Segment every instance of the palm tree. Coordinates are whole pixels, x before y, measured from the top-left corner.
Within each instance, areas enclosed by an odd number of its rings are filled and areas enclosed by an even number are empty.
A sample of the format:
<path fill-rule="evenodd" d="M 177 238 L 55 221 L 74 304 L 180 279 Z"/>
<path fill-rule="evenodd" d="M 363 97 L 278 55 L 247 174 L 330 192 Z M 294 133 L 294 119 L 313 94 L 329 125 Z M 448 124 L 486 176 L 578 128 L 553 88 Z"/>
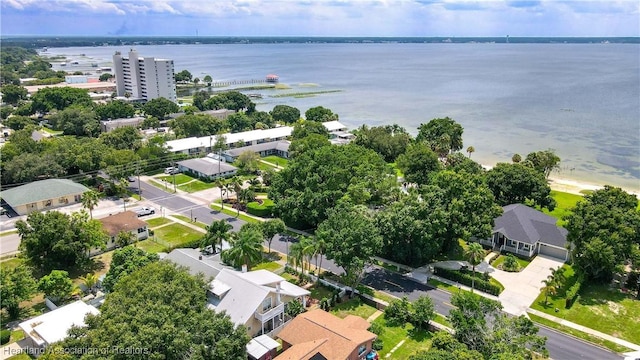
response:
<path fill-rule="evenodd" d="M 224 208 L 224 204 L 223 193 L 225 190 L 225 186 L 224 182 L 220 179 L 218 179 L 215 184 L 220 190 L 221 197 L 220 195 L 221 207 L 223 211 Z"/>
<path fill-rule="evenodd" d="M 297 265 L 302 264 L 303 269 L 302 269 L 304 272 L 304 268 L 303 257 L 304 259 L 302 243 L 300 242 L 296 242 L 290 246 L 289 249 L 289 255 L 288 260 L 290 260 L 294 267 L 297 272 Z"/>
<path fill-rule="evenodd" d="M 206 85 L 210 87 L 213 80 L 211 76 L 209 75 L 205 75 L 203 79 L 204 82 L 208 84 Z"/>
<path fill-rule="evenodd" d="M 471 157 L 471 153 L 475 152 L 475 148 L 473 146 L 469 146 L 466 151 L 467 151 L 469 159 Z"/>
<path fill-rule="evenodd" d="M 89 273 L 84 276 L 79 278 L 88 290 L 92 293 L 94 293 L 95 289 L 94 289 L 98 282 L 98 276 L 94 273 Z"/>
<path fill-rule="evenodd" d="M 310 272 L 311 259 L 316 253 L 316 248 L 313 239 L 312 239 L 308 237 L 302 237 L 301 241 L 300 241 L 302 248 L 302 253 L 305 258 L 306 258 L 307 264 L 307 271 Z"/>
<path fill-rule="evenodd" d="M 323 255 L 326 251 L 327 244 L 324 240 L 317 237 L 315 239 L 315 249 L 316 263 L 316 267 L 318 270 L 318 275 L 319 273 L 321 268 Z M 318 262 L 318 257 L 320 260 L 319 265 Z"/>
<path fill-rule="evenodd" d="M 557 284 L 551 279 L 549 278 L 545 280 L 542 280 L 542 283 L 545 285 L 542 290 L 543 291 L 545 292 L 545 305 L 548 304 L 548 296 L 552 294 L 552 296 L 557 294 Z"/>
<path fill-rule="evenodd" d="M 238 204 L 237 205 L 238 214 L 239 216 L 240 208 L 248 203 L 254 201 L 255 197 L 255 192 L 252 190 L 248 188 L 244 189 L 240 189 L 239 193 L 237 193 Z"/>
<path fill-rule="evenodd" d="M 240 231 L 232 242 L 231 247 L 228 251 L 228 255 L 235 265 L 247 265 L 247 269 L 250 269 L 252 263 L 256 263 L 260 261 L 262 257 L 262 240 L 263 240 L 261 232 L 253 228 L 249 228 Z"/>
<path fill-rule="evenodd" d="M 98 205 L 99 201 L 99 195 L 96 191 L 91 190 L 82 194 L 81 200 L 83 208 L 87 209 L 89 210 L 91 219 L 92 219 L 92 210 Z"/>
<path fill-rule="evenodd" d="M 555 284 L 557 288 L 561 288 L 566 280 L 566 278 L 564 274 L 564 269 L 561 267 L 555 268 L 557 269 L 549 268 L 551 272 L 551 273 L 548 278 L 548 279 L 553 281 Z"/>
<path fill-rule="evenodd" d="M 464 254 L 467 260 L 472 266 L 473 273 L 472 282 L 472 291 L 473 293 L 475 282 L 475 267 L 482 262 L 485 255 L 485 252 L 481 244 L 474 242 L 470 244 L 466 250 Z"/>
<path fill-rule="evenodd" d="M 217 221 L 213 221 L 210 225 L 206 227 L 207 232 L 201 240 L 201 248 L 203 249 L 208 246 L 211 245 L 214 253 L 216 253 L 216 248 L 218 244 L 221 252 L 223 241 L 228 241 L 230 237 L 229 231 L 234 227 L 225 220 L 219 220 Z"/>

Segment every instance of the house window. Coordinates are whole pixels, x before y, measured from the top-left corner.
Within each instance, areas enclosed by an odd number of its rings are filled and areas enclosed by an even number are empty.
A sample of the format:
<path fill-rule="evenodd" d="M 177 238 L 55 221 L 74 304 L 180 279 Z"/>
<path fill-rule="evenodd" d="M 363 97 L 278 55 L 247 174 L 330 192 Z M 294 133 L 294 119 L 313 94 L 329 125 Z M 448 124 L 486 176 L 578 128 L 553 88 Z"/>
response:
<path fill-rule="evenodd" d="M 531 246 L 529 244 L 525 244 L 524 246 L 524 250 L 529 250 L 529 246 Z"/>
<path fill-rule="evenodd" d="M 74 201 L 76 202 L 80 202 L 81 200 L 81 195 L 74 195 Z"/>
<path fill-rule="evenodd" d="M 366 350 L 366 344 L 363 344 L 359 346 L 358 350 L 358 354 L 359 356 L 363 354 Z"/>
<path fill-rule="evenodd" d="M 144 227 L 142 228 L 138 228 L 137 230 L 138 234 L 145 232 L 146 229 Z"/>
<path fill-rule="evenodd" d="M 44 200 L 44 205 L 45 207 L 49 207 L 52 206 L 52 200 L 46 200 L 45 202 Z"/>
<path fill-rule="evenodd" d="M 272 300 L 269 296 L 269 298 L 265 299 L 263 303 L 262 310 L 265 311 L 269 310 L 271 308 L 272 304 Z"/>

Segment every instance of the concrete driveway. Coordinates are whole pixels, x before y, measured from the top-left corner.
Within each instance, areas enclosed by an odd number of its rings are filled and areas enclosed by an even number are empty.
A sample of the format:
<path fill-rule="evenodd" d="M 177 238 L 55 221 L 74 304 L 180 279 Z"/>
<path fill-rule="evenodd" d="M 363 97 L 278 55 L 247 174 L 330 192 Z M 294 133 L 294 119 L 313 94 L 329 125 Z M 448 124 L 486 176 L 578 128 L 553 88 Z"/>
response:
<path fill-rule="evenodd" d="M 537 297 L 544 286 L 542 282 L 551 274 L 551 268 L 554 269 L 563 265 L 562 260 L 542 255 L 538 255 L 525 269 L 520 272 L 512 273 L 497 269 L 489 274 L 506 287 L 499 297 L 505 312 L 515 315 L 523 315 Z"/>

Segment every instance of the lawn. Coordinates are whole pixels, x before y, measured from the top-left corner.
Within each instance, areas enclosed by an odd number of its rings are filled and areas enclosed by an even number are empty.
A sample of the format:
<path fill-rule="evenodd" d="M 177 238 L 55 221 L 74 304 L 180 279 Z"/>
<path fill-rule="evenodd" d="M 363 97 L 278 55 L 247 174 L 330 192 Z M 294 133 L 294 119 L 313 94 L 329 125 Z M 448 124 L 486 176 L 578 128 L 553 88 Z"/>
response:
<path fill-rule="evenodd" d="M 534 309 L 542 311 L 552 315 L 637 344 L 640 343 L 640 326 L 629 326 L 629 324 L 640 324 L 640 300 L 634 299 L 631 295 L 623 293 L 616 289 L 611 289 L 605 284 L 583 284 L 580 293 L 580 299 L 569 309 L 565 309 L 565 290 L 575 282 L 575 275 L 572 268 L 568 265 L 564 265 L 567 284 L 564 288 L 559 290 L 557 296 L 549 296 L 549 303 L 545 305 L 545 293 L 541 293 L 531 306 Z M 559 311 L 555 312 L 556 307 Z"/>
<path fill-rule="evenodd" d="M 190 193 L 196 192 L 216 187 L 216 186 L 215 182 L 211 182 L 207 183 L 200 180 L 197 180 L 190 182 L 183 185 L 179 185 L 178 188 L 183 191 Z"/>
<path fill-rule="evenodd" d="M 13 257 L 8 259 L 7 259 L 0 262 L 0 266 L 5 269 L 13 269 L 25 262 L 24 261 L 24 259 L 19 257 Z"/>
<path fill-rule="evenodd" d="M 374 320 L 374 323 L 378 323 L 385 329 L 379 337 L 383 344 L 383 348 L 379 351 L 380 359 L 385 359 L 392 349 L 396 346 L 403 340 L 406 341 L 388 357 L 395 360 L 407 359 L 412 355 L 422 350 L 428 350 L 431 346 L 431 333 L 425 330 L 417 330 L 412 325 L 407 323 L 404 327 L 396 326 L 390 326 L 386 321 L 383 315 Z"/>
<path fill-rule="evenodd" d="M 8 344 L 16 342 L 21 340 L 24 339 L 25 336 L 24 331 L 20 330 L 15 330 L 11 332 L 10 340 L 9 340 Z"/>
<path fill-rule="evenodd" d="M 193 180 L 195 179 L 185 174 L 176 174 L 175 177 L 175 184 L 178 186 L 186 183 Z M 173 185 L 173 175 L 166 175 L 156 178 L 161 181 L 164 180 L 168 182 L 169 184 Z"/>
<path fill-rule="evenodd" d="M 259 162 L 258 165 L 258 169 L 262 171 L 273 170 L 277 169 L 276 168 L 276 167 L 271 165 L 271 163 Z"/>
<path fill-rule="evenodd" d="M 341 318 L 343 318 L 349 315 L 353 315 L 368 319 L 376 310 L 375 308 L 366 304 L 361 301 L 359 297 L 355 297 L 352 299 L 337 304 L 329 311 L 333 314 Z"/>
<path fill-rule="evenodd" d="M 221 211 L 226 214 L 235 218 L 238 218 L 238 214 L 236 210 L 232 209 L 231 210 L 228 206 L 221 210 L 221 208 L 220 204 L 211 204 L 212 209 L 217 211 Z M 240 214 L 239 219 L 240 219 L 246 222 L 253 223 L 261 223 L 262 221 L 246 215 L 242 214 Z"/>
<path fill-rule="evenodd" d="M 447 291 L 451 293 L 454 293 L 460 290 L 457 286 L 451 285 L 432 278 L 428 279 L 428 284 L 437 288 L 443 290 Z"/>
<path fill-rule="evenodd" d="M 577 202 L 584 198 L 582 196 L 564 192 L 555 191 L 551 190 L 551 195 L 555 200 L 557 204 L 554 210 L 550 212 L 546 209 L 541 210 L 545 213 L 558 219 L 557 225 L 562 226 L 566 223 L 562 218 L 567 215 L 571 214 L 571 209 L 575 206 Z"/>
<path fill-rule="evenodd" d="M 446 317 L 440 314 L 436 314 L 435 318 L 432 321 L 448 327 L 451 328 L 453 328 L 452 324 L 450 323 Z"/>
<path fill-rule="evenodd" d="M 194 222 L 192 223 L 192 220 L 188 217 L 183 215 L 179 215 L 175 214 L 176 215 L 170 215 L 170 216 L 183 221 L 188 222 L 193 224 L 194 225 L 206 230 L 207 225 L 203 223 L 199 222 Z"/>
<path fill-rule="evenodd" d="M 506 258 L 506 256 L 505 255 L 501 255 L 494 261 L 493 261 L 491 265 L 495 268 L 498 268 L 498 266 L 503 264 Z M 519 271 L 522 271 L 525 267 L 529 265 L 530 261 L 523 259 L 514 256 L 516 259 L 520 268 Z"/>
<path fill-rule="evenodd" d="M 28 354 L 24 353 L 20 353 L 20 354 L 15 355 L 8 358 L 6 359 L 9 360 L 30 360 L 32 359 Z"/>
<path fill-rule="evenodd" d="M 312 298 L 320 301 L 324 298 L 330 299 L 333 295 L 333 291 L 331 288 L 324 286 L 321 284 L 317 283 L 310 288 L 309 289 Z"/>
<path fill-rule="evenodd" d="M 148 239 L 136 243 L 135 246 L 147 252 L 152 253 L 164 252 L 166 250 L 164 246 L 150 239 Z"/>
<path fill-rule="evenodd" d="M 202 238 L 203 233 L 181 224 L 176 223 L 159 228 L 155 230 L 155 237 L 159 239 L 158 243 L 162 244 L 166 243 L 168 246 L 177 247 L 187 244 Z"/>
<path fill-rule="evenodd" d="M 274 261 L 270 261 L 272 262 L 263 262 L 252 267 L 251 269 L 252 271 L 256 270 L 260 270 L 262 269 L 267 270 L 271 272 L 273 272 L 283 267 L 284 266 Z"/>
<path fill-rule="evenodd" d="M 12 234 L 16 234 L 19 232 L 16 230 L 12 230 L 8 231 L 2 232 L 0 234 L 0 237 L 5 236 L 7 236 Z"/>
<path fill-rule="evenodd" d="M 167 218 L 157 217 L 159 218 L 153 218 L 146 220 L 150 228 L 153 228 L 166 224 L 174 222 Z"/>
<path fill-rule="evenodd" d="M 263 157 L 262 160 L 276 165 L 281 167 L 286 168 L 288 164 L 288 160 L 274 155 L 270 155 L 270 156 Z"/>

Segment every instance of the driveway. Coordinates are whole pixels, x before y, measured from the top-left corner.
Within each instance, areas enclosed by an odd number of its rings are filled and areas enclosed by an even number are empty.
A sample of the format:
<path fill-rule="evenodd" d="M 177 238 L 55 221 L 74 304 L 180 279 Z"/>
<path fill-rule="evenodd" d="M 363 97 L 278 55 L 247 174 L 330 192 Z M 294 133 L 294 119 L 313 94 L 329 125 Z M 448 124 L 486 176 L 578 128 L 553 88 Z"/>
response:
<path fill-rule="evenodd" d="M 506 287 L 499 297 L 505 312 L 515 315 L 523 315 L 537 297 L 544 286 L 542 282 L 551 274 L 551 269 L 555 269 L 563 265 L 562 260 L 542 255 L 538 255 L 525 269 L 520 272 L 511 273 L 497 269 L 489 274 Z"/>

